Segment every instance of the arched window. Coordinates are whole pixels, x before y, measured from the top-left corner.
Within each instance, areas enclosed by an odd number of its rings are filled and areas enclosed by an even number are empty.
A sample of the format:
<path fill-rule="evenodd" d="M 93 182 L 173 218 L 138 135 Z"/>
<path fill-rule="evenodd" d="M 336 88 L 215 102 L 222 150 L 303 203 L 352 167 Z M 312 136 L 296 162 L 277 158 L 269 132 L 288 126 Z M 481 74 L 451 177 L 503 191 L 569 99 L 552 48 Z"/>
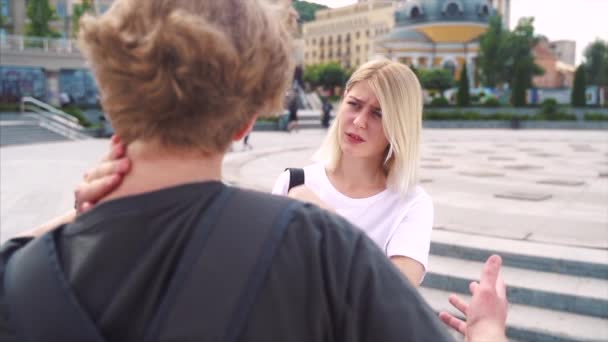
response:
<path fill-rule="evenodd" d="M 456 69 L 456 65 L 453 60 L 448 60 L 443 62 L 443 69 L 448 70 L 454 77 Z"/>
<path fill-rule="evenodd" d="M 419 7 L 417 6 L 413 6 L 410 11 L 410 18 L 414 19 L 420 17 L 421 15 L 421 11 Z"/>
<path fill-rule="evenodd" d="M 490 13 L 489 6 L 486 4 L 485 4 L 481 6 L 479 10 L 479 15 L 483 17 L 487 17 Z"/>
<path fill-rule="evenodd" d="M 444 4 L 442 12 L 444 16 L 453 17 L 464 14 L 463 13 L 463 7 L 460 1 L 449 1 Z"/>
<path fill-rule="evenodd" d="M 447 15 L 450 16 L 454 16 L 458 14 L 459 10 L 458 5 L 455 3 L 451 3 L 447 6 L 446 11 Z"/>

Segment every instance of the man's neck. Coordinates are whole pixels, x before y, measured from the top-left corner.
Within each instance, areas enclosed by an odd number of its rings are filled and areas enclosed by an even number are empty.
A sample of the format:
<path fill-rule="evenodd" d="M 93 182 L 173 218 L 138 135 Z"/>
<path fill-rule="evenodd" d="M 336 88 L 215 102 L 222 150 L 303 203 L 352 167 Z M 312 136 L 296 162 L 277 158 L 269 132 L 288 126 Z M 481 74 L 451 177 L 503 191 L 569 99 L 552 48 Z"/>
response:
<path fill-rule="evenodd" d="M 137 141 L 128 145 L 126 154 L 131 161 L 131 169 L 119 187 L 101 200 L 102 202 L 133 195 L 159 190 L 165 188 L 191 183 L 210 181 L 221 181 L 223 153 L 219 153 L 210 155 L 191 151 L 187 152 L 170 150 L 154 143 L 146 143 Z"/>

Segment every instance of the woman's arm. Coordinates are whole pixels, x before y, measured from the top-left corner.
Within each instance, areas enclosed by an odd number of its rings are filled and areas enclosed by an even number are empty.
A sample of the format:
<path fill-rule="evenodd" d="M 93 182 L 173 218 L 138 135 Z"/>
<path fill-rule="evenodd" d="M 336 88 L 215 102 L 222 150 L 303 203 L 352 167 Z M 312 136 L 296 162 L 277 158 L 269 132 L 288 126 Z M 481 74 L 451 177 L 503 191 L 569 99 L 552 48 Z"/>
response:
<path fill-rule="evenodd" d="M 389 258 L 393 263 L 415 288 L 418 288 L 425 272 L 424 266 L 419 262 L 411 258 L 402 256 L 394 256 Z"/>
<path fill-rule="evenodd" d="M 427 267 L 430 248 L 432 230 L 434 218 L 434 210 L 431 197 L 421 190 L 407 210 L 407 213 L 394 231 L 386 248 L 386 254 L 413 286 L 418 287 L 423 279 Z"/>

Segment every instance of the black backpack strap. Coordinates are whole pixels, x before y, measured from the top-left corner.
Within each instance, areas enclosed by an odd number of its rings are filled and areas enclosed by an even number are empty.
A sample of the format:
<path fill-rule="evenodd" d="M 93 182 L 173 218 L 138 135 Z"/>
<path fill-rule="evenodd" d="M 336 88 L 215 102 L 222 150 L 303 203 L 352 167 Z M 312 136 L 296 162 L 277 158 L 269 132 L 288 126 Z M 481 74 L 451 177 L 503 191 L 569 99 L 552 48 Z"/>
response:
<path fill-rule="evenodd" d="M 289 183 L 288 192 L 294 187 L 305 184 L 305 174 L 303 169 L 301 168 L 289 168 L 285 169 L 290 172 L 290 178 Z"/>
<path fill-rule="evenodd" d="M 61 267 L 52 234 L 46 234 L 41 237 L 33 240 L 12 255 L 6 266 L 4 281 L 5 294 L 11 320 L 15 327 L 18 337 L 23 341 L 63 341 L 104 342 L 103 338 L 96 326 L 82 307 L 73 293 Z"/>
<path fill-rule="evenodd" d="M 279 247 L 285 232 L 297 209 L 305 204 L 279 196 L 274 196 L 251 191 L 235 190 L 235 193 L 218 214 L 219 218 L 207 241 L 203 243 L 192 241 L 191 246 L 196 246 L 197 259 L 188 261 L 191 268 L 185 282 L 181 284 L 165 320 L 161 325 L 157 335 L 150 335 L 146 341 L 165 341 L 187 340 L 195 335 L 200 341 L 222 341 L 233 342 L 237 341 L 246 323 L 258 293 L 267 278 L 275 252 Z"/>

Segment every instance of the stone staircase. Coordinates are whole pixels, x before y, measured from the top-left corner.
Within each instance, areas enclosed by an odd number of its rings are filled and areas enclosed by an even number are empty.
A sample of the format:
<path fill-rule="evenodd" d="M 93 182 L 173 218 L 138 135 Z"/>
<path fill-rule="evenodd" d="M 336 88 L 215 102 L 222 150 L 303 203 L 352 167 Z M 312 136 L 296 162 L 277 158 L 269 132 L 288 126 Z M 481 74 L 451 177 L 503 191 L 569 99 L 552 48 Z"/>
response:
<path fill-rule="evenodd" d="M 70 122 L 66 124 L 65 119 L 57 118 L 55 113 L 41 112 L 32 112 L 30 113 L 0 113 L 0 146 L 4 146 L 30 144 L 43 143 L 58 141 L 88 139 L 94 131 L 89 132 L 80 126 Z"/>
<path fill-rule="evenodd" d="M 421 288 L 421 294 L 437 312 L 447 310 L 462 317 L 447 301 L 449 293 L 456 293 L 469 300 L 469 282 L 478 281 L 484 260 L 491 254 L 500 254 L 504 260 L 502 274 L 508 286 L 509 312 L 507 334 L 510 339 L 520 341 L 608 341 L 608 250 L 546 244 L 474 235 L 434 229 L 429 268 Z"/>
<path fill-rule="evenodd" d="M 0 113 L 0 146 L 6 146 L 26 144 L 53 142 L 71 140 L 66 137 L 40 125 L 38 120 L 35 116 L 27 114 L 11 113 Z"/>

